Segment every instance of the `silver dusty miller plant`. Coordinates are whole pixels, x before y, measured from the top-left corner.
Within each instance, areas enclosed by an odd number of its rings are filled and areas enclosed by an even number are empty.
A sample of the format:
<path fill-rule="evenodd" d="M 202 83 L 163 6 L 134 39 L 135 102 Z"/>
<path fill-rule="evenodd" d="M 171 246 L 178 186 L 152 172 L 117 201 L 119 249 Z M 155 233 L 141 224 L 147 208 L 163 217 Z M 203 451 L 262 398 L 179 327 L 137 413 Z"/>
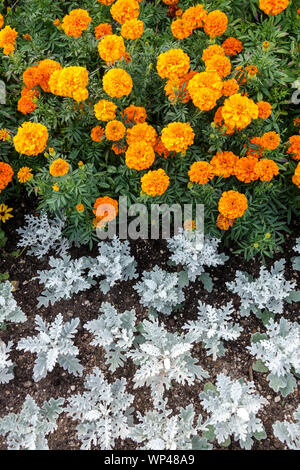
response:
<path fill-rule="evenodd" d="M 105 277 L 105 279 L 101 280 L 99 284 L 101 291 L 105 294 L 115 285 L 117 281 L 125 281 L 133 279 L 137 277 L 136 268 L 136 263 L 134 259 L 130 254 L 130 247 L 128 241 L 122 241 L 114 234 L 113 240 L 102 242 L 98 244 L 99 254 L 96 258 L 88 257 L 89 271 L 89 277 L 92 278 Z"/>
<path fill-rule="evenodd" d="M 276 392 L 280 392 L 284 397 L 292 393 L 296 385 L 295 373 L 298 377 L 300 373 L 300 326 L 297 322 L 292 323 L 282 317 L 279 323 L 274 322 L 272 318 L 266 326 L 267 330 L 265 334 L 261 334 L 257 333 L 252 336 L 252 344 L 249 348 L 251 354 L 257 358 L 258 362 L 253 365 L 254 370 L 261 372 L 270 372 L 267 377 L 270 387 Z"/>
<path fill-rule="evenodd" d="M 284 301 L 292 301 L 297 300 L 298 293 L 294 291 L 296 283 L 285 280 L 284 275 L 285 259 L 276 262 L 269 272 L 263 265 L 260 269 L 260 275 L 256 280 L 246 273 L 239 271 L 236 272 L 235 281 L 226 283 L 228 289 L 239 296 L 241 300 L 241 315 L 247 317 L 252 312 L 259 317 L 264 309 L 274 314 L 283 313 L 283 305 Z"/>
<path fill-rule="evenodd" d="M 62 406 L 65 400 L 59 397 L 56 401 L 52 398 L 47 402 L 45 401 L 41 409 L 29 395 L 27 395 L 20 413 L 18 414 L 11 413 L 0 420 L 0 435 L 7 435 L 7 440 L 8 450 L 48 450 L 48 444 L 46 436 L 53 432 L 57 427 L 57 418 L 63 411 Z"/>
<path fill-rule="evenodd" d="M 0 384 L 7 383 L 14 378 L 13 369 L 15 364 L 9 359 L 9 354 L 11 350 L 13 343 L 9 341 L 6 347 L 5 343 L 1 340 L 0 341 Z"/>
<path fill-rule="evenodd" d="M 200 365 L 196 365 L 197 360 L 191 356 L 191 350 L 194 344 L 184 335 L 170 333 L 162 326 L 160 326 L 157 320 L 150 321 L 145 320 L 138 326 L 143 336 L 143 341 L 135 350 L 128 352 L 128 357 L 132 358 L 135 364 L 139 366 L 133 378 L 135 388 L 141 387 L 145 385 L 151 386 L 151 391 L 154 398 L 158 399 L 162 397 L 165 389 L 170 389 L 173 380 L 181 384 L 193 384 L 196 378 L 200 379 L 207 378 L 208 374 Z"/>
<path fill-rule="evenodd" d="M 82 257 L 74 260 L 68 255 L 65 255 L 59 258 L 50 257 L 49 264 L 51 269 L 42 271 L 37 271 L 38 275 L 35 279 L 39 279 L 40 283 L 44 284 L 46 288 L 38 298 L 38 309 L 42 306 L 48 307 L 49 303 L 53 305 L 57 301 L 61 299 L 70 299 L 72 295 L 90 288 L 95 282 L 85 274 L 88 266 L 86 257 Z"/>
<path fill-rule="evenodd" d="M 9 280 L 4 282 L 0 283 L 0 327 L 5 326 L 6 322 L 22 323 L 26 321 L 27 317 L 17 304 L 16 300 L 14 299 L 12 291 L 13 287 Z"/>
<path fill-rule="evenodd" d="M 132 411 L 130 407 L 133 401 L 134 397 L 126 392 L 126 381 L 123 377 L 110 384 L 106 381 L 102 372 L 98 368 L 94 368 L 93 373 L 86 377 L 85 386 L 86 390 L 81 394 L 74 395 L 69 398 L 66 410 L 67 414 L 72 418 L 79 421 L 77 428 L 78 437 L 82 443 L 81 449 L 86 450 L 91 449 L 93 445 L 96 449 L 109 450 L 113 448 L 116 439 L 120 438 L 124 439 L 129 436 L 132 419 L 131 415 Z"/>
<path fill-rule="evenodd" d="M 39 216 L 25 215 L 25 223 L 24 227 L 17 229 L 17 231 L 21 237 L 17 247 L 22 247 L 29 248 L 28 254 L 33 255 L 39 258 L 47 254 L 50 250 L 54 250 L 59 255 L 65 255 L 70 246 L 67 239 L 62 234 L 64 226 L 64 221 L 56 217 L 55 219 L 48 219 L 47 213 L 43 213 Z"/>
<path fill-rule="evenodd" d="M 58 314 L 52 323 L 46 323 L 38 314 L 35 319 L 36 329 L 39 332 L 37 336 L 33 337 L 22 338 L 17 345 L 17 349 L 36 353 L 37 355 L 33 371 L 33 377 L 36 382 L 47 376 L 47 373 L 52 371 L 57 362 L 63 369 L 75 375 L 81 375 L 83 368 L 77 357 L 79 350 L 73 343 L 73 338 L 77 331 L 77 327 L 79 323 L 79 319 L 73 319 L 68 322 L 64 323 L 62 315 Z"/>
<path fill-rule="evenodd" d="M 172 414 L 172 410 L 166 408 L 167 400 L 159 402 L 156 402 L 154 410 L 146 412 L 144 416 L 138 411 L 137 416 L 139 420 L 139 424 L 135 425 L 132 429 L 130 437 L 139 444 L 143 443 L 142 450 L 210 450 L 212 447 L 204 437 L 200 437 L 198 433 L 206 429 L 202 424 L 202 418 L 200 415 L 194 427 L 195 413 L 194 406 L 191 404 L 184 408 L 181 407 L 178 414 Z"/>
<path fill-rule="evenodd" d="M 84 326 L 88 331 L 94 335 L 94 339 L 92 340 L 91 344 L 95 346 L 100 346 L 104 348 L 106 352 L 106 358 L 107 362 L 110 366 L 109 369 L 113 372 L 126 361 L 126 357 L 128 350 L 132 347 L 136 330 L 135 326 L 136 320 L 135 311 L 133 310 L 119 314 L 115 308 L 108 302 L 103 302 L 100 309 L 101 314 L 97 319 L 87 322 Z"/>
<path fill-rule="evenodd" d="M 234 440 L 238 441 L 241 447 L 248 450 L 251 449 L 253 442 L 253 437 L 260 440 L 266 438 L 266 434 L 261 420 L 256 417 L 257 413 L 266 402 L 264 398 L 255 392 L 255 387 L 253 382 L 244 383 L 243 380 L 232 380 L 226 375 L 221 373 L 217 377 L 215 386 L 209 383 L 206 384 L 204 391 L 200 394 L 201 404 L 210 416 L 204 424 L 212 429 L 211 430 L 220 445 L 226 446 L 230 444 L 230 436 L 233 436 Z"/>
<path fill-rule="evenodd" d="M 289 449 L 294 450 L 300 450 L 300 404 L 297 409 L 293 415 L 295 421 L 291 423 L 285 420 L 282 422 L 277 420 L 273 425 L 273 430 L 274 434 L 281 442 L 286 443 Z"/>
<path fill-rule="evenodd" d="M 297 256 L 292 259 L 293 269 L 300 271 L 300 256 Z M 300 254 L 300 239 L 299 237 L 296 241 L 296 245 L 295 246 L 294 251 Z"/>
<path fill-rule="evenodd" d="M 198 307 L 198 317 L 196 321 L 190 321 L 182 328 L 187 331 L 191 339 L 196 342 L 201 341 L 208 354 L 206 355 L 212 355 L 214 360 L 225 354 L 225 348 L 222 340 L 228 341 L 237 339 L 240 335 L 243 329 L 239 325 L 235 324 L 231 321 L 231 317 L 234 310 L 233 306 L 231 302 L 220 308 L 216 308 L 210 305 L 206 305 L 199 300 Z"/>
<path fill-rule="evenodd" d="M 151 308 L 166 315 L 170 315 L 176 306 L 183 302 L 185 297 L 184 296 L 183 289 L 179 281 L 179 277 L 177 273 L 170 273 L 161 269 L 157 265 L 149 272 L 144 271 L 142 275 L 142 281 L 141 281 L 134 285 L 134 288 L 140 296 L 140 301 L 143 306 Z"/>
<path fill-rule="evenodd" d="M 205 271 L 205 267 L 214 267 L 224 264 L 228 258 L 225 254 L 218 253 L 218 247 L 221 240 L 206 236 L 204 240 L 196 230 L 192 231 L 180 229 L 178 234 L 167 240 L 168 247 L 172 254 L 171 253 L 170 261 L 175 264 L 182 266 L 187 276 L 188 280 L 193 282 L 200 276 L 199 280 L 203 281 L 205 288 L 207 283 L 208 282 L 212 282 L 209 275 Z"/>

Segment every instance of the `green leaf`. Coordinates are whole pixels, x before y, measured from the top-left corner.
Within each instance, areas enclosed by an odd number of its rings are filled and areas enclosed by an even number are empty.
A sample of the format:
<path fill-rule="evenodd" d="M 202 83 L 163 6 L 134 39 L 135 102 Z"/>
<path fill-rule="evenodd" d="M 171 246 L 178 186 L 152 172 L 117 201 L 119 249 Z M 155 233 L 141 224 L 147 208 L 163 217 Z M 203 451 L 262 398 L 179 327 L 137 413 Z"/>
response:
<path fill-rule="evenodd" d="M 212 292 L 213 288 L 213 282 L 211 277 L 208 273 L 204 273 L 198 277 L 198 280 L 202 282 L 205 290 L 207 290 L 209 293 Z"/>
<path fill-rule="evenodd" d="M 252 367 L 254 371 L 258 372 L 263 373 L 269 372 L 269 370 L 262 361 L 261 358 L 254 363 Z"/>

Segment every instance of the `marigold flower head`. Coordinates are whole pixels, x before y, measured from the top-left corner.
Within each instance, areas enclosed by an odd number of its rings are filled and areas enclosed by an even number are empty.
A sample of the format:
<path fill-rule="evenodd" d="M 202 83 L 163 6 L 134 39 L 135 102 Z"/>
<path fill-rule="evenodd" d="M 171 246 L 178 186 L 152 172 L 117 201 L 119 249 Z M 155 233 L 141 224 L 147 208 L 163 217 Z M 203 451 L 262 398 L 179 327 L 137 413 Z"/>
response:
<path fill-rule="evenodd" d="M 110 6 L 115 0 L 98 0 L 98 2 L 104 5 Z"/>
<path fill-rule="evenodd" d="M 152 146 L 152 148 L 155 144 L 157 138 L 157 134 L 155 129 L 150 125 L 146 123 L 138 123 L 127 130 L 127 135 L 126 139 L 129 146 L 130 145 L 137 142 L 143 141 Z"/>
<path fill-rule="evenodd" d="M 300 164 L 299 162 L 296 168 L 293 176 L 292 177 L 292 181 L 294 184 L 300 188 Z"/>
<path fill-rule="evenodd" d="M 210 12 L 204 20 L 204 32 L 212 38 L 214 38 L 221 35 L 226 31 L 228 24 L 228 19 L 225 13 L 222 12 L 218 10 L 213 10 L 215 11 Z"/>
<path fill-rule="evenodd" d="M 263 158 L 256 163 L 254 170 L 258 178 L 262 181 L 271 181 L 273 177 L 279 174 L 279 169 L 277 164 L 272 160 Z"/>
<path fill-rule="evenodd" d="M 137 124 L 139 123 L 143 123 L 146 121 L 147 117 L 146 108 L 133 105 L 129 105 L 131 106 L 126 107 L 121 114 L 123 118 L 125 123 L 133 123 Z"/>
<path fill-rule="evenodd" d="M 40 76 L 38 68 L 38 64 L 34 66 L 30 67 L 24 71 L 22 78 L 24 83 L 26 86 L 26 87 L 30 89 L 36 86 L 40 83 Z"/>
<path fill-rule="evenodd" d="M 266 119 L 271 115 L 272 111 L 272 107 L 270 103 L 263 101 L 259 101 L 258 103 L 257 101 L 258 110 L 259 112 L 258 117 L 262 119 Z"/>
<path fill-rule="evenodd" d="M 263 49 L 266 51 L 269 49 L 270 45 L 271 44 L 267 41 L 264 41 L 262 44 Z"/>
<path fill-rule="evenodd" d="M 2 14 L 0 14 L 0 29 L 1 29 L 4 23 L 4 19 Z"/>
<path fill-rule="evenodd" d="M 245 212 L 248 208 L 247 199 L 245 195 L 238 192 L 238 191 L 231 190 L 226 192 L 223 192 L 218 205 L 218 209 L 221 214 L 229 219 L 235 219 L 239 217 L 242 217 Z"/>
<path fill-rule="evenodd" d="M 107 139 L 113 141 L 117 141 L 121 140 L 124 136 L 126 132 L 126 129 L 124 125 L 121 121 L 115 120 L 113 120 L 108 122 L 105 128 L 105 135 Z"/>
<path fill-rule="evenodd" d="M 60 19 L 56 18 L 53 22 L 54 27 L 55 26 L 59 26 L 60 24 Z"/>
<path fill-rule="evenodd" d="M 127 21 L 138 17 L 139 15 L 139 3 L 135 0 L 117 0 L 112 6 L 110 9 L 110 12 L 115 21 L 116 21 L 121 24 L 123 24 Z"/>
<path fill-rule="evenodd" d="M 226 126 L 224 125 L 224 121 L 222 113 L 223 106 L 220 106 L 217 110 L 214 117 L 214 123 L 222 132 L 222 134 L 229 135 L 234 133 L 235 131 L 235 129 L 230 127 L 231 126 Z"/>
<path fill-rule="evenodd" d="M 209 182 L 215 176 L 213 167 L 210 163 L 203 161 L 195 161 L 191 166 L 189 172 L 188 170 L 188 175 L 191 182 L 193 182 L 197 184 L 205 184 Z"/>
<path fill-rule="evenodd" d="M 207 48 L 203 50 L 202 59 L 205 63 L 212 58 L 217 55 L 220 56 L 225 56 L 225 52 L 223 48 L 220 46 L 216 44 L 212 45 L 211 45 Z"/>
<path fill-rule="evenodd" d="M 67 174 L 69 171 L 70 167 L 67 161 L 61 158 L 58 158 L 51 163 L 49 168 L 49 172 L 52 176 L 57 177 L 63 176 Z"/>
<path fill-rule="evenodd" d="M 248 65 L 245 67 L 245 71 L 249 74 L 247 75 L 251 77 L 249 78 L 252 78 L 256 76 L 258 72 L 258 68 L 256 66 L 252 65 Z"/>
<path fill-rule="evenodd" d="M 76 208 L 77 212 L 83 212 L 84 210 L 84 205 L 81 203 L 80 203 L 76 205 Z"/>
<path fill-rule="evenodd" d="M 147 169 L 152 165 L 155 159 L 155 154 L 152 146 L 148 143 L 144 141 L 139 141 L 129 145 L 127 150 L 125 154 L 125 162 L 128 167 L 139 171 Z"/>
<path fill-rule="evenodd" d="M 32 170 L 30 167 L 21 167 L 18 172 L 17 175 L 18 180 L 22 183 L 24 183 L 26 182 L 33 177 Z"/>
<path fill-rule="evenodd" d="M 236 94 L 231 96 L 225 100 L 224 105 L 222 109 L 222 114 L 224 121 L 225 125 L 234 129 L 242 129 L 246 127 L 251 123 L 252 119 L 258 119 L 258 106 L 254 102 L 254 101 L 245 96 L 238 94 Z"/>
<path fill-rule="evenodd" d="M 111 25 L 108 23 L 102 23 L 95 27 L 94 31 L 96 39 L 100 39 L 107 35 L 111 35 L 113 34 Z"/>
<path fill-rule="evenodd" d="M 56 61 L 50 59 L 47 59 L 40 61 L 37 68 L 37 76 L 39 81 L 38 83 L 45 92 L 50 92 L 49 81 L 50 77 L 55 70 L 62 70 L 62 68 L 60 64 Z"/>
<path fill-rule="evenodd" d="M 223 152 L 218 152 L 211 158 L 210 164 L 212 168 L 215 175 L 220 177 L 227 178 L 234 174 L 235 166 L 240 158 L 230 151 L 225 151 Z"/>
<path fill-rule="evenodd" d="M 94 142 L 99 142 L 103 140 L 104 138 L 104 129 L 100 126 L 95 126 L 91 131 L 91 137 Z"/>
<path fill-rule="evenodd" d="M 185 20 L 181 18 L 177 19 L 171 23 L 171 31 L 174 37 L 178 39 L 183 39 L 189 37 L 193 33 L 193 29 L 192 25 Z"/>
<path fill-rule="evenodd" d="M 296 127 L 300 127 L 300 118 L 298 117 L 293 120 L 293 125 Z"/>
<path fill-rule="evenodd" d="M 235 221 L 235 219 L 230 219 L 221 214 L 219 214 L 217 218 L 217 227 L 221 230 L 227 230 L 233 226 Z"/>
<path fill-rule="evenodd" d="M 258 179 L 258 177 L 255 171 L 255 167 L 258 161 L 258 159 L 252 156 L 247 156 L 249 157 L 244 157 L 240 158 L 236 164 L 235 169 L 235 175 L 238 180 L 243 182 L 245 183 L 249 183 Z"/>
<path fill-rule="evenodd" d="M 142 21 L 135 18 L 128 20 L 122 24 L 121 30 L 121 34 L 124 38 L 133 40 L 137 39 L 141 37 L 144 31 L 144 25 L 143 21 Z"/>
<path fill-rule="evenodd" d="M 241 52 L 244 48 L 242 42 L 239 40 L 233 37 L 229 37 L 223 42 L 222 46 L 226 54 L 231 57 L 236 55 Z"/>
<path fill-rule="evenodd" d="M 27 33 L 25 34 L 23 34 L 23 38 L 29 41 L 33 40 L 32 39 L 32 37 Z"/>
<path fill-rule="evenodd" d="M 269 15 L 277 15 L 279 14 L 287 8 L 289 4 L 289 0 L 259 0 L 259 8 L 265 13 Z"/>
<path fill-rule="evenodd" d="M 287 153 L 291 154 L 292 158 L 295 160 L 300 160 L 300 135 L 294 135 L 289 138 L 289 147 L 287 151 Z"/>
<path fill-rule="evenodd" d="M 14 146 L 17 152 L 30 156 L 35 156 L 44 151 L 46 147 L 48 138 L 48 132 L 47 128 L 43 125 L 39 123 L 29 122 L 24 122 L 18 129 L 17 133 L 13 139 Z"/>
<path fill-rule="evenodd" d="M 172 80 L 176 79 L 183 76 L 187 74 L 190 68 L 190 59 L 188 55 L 180 49 L 172 49 L 160 54 L 157 61 L 157 72 L 161 78 L 168 78 Z"/>
<path fill-rule="evenodd" d="M 125 46 L 124 41 L 122 37 L 114 34 L 107 35 L 102 39 L 101 39 L 98 45 L 98 51 L 101 58 L 108 63 L 112 63 L 123 58 L 125 54 Z"/>
<path fill-rule="evenodd" d="M 52 187 L 53 190 L 55 191 L 59 191 L 60 189 L 58 184 L 56 182 Z"/>
<path fill-rule="evenodd" d="M 2 203 L 1 205 L 0 203 L 0 220 L 4 223 L 8 220 L 14 216 L 10 213 L 13 209 L 14 208 L 10 208 L 6 205 Z"/>
<path fill-rule="evenodd" d="M 159 170 L 150 171 L 144 175 L 141 179 L 141 186 L 142 192 L 148 195 L 153 197 L 162 195 L 167 189 L 169 185 L 169 178 L 163 169 L 157 169 Z"/>
<path fill-rule="evenodd" d="M 162 142 L 161 139 L 161 137 L 158 137 L 154 146 L 154 150 L 158 155 L 164 157 L 162 158 L 166 158 L 168 157 L 170 153 L 166 148 Z"/>
<path fill-rule="evenodd" d="M 104 197 L 97 198 L 95 202 L 93 207 L 94 207 L 93 211 L 94 215 L 96 215 L 97 222 L 101 221 L 105 218 L 105 223 L 111 221 L 115 219 L 118 213 L 118 201 L 108 196 L 104 196 Z"/>
<path fill-rule="evenodd" d="M 197 94 L 192 96 L 192 100 L 195 106 L 199 108 L 202 111 L 208 111 L 214 108 L 217 104 L 217 100 L 218 100 L 220 96 L 219 92 L 218 92 L 207 87 L 201 87 L 197 92 Z"/>
<path fill-rule="evenodd" d="M 94 105 L 94 110 L 95 116 L 98 120 L 107 122 L 108 121 L 113 120 L 116 116 L 117 105 L 109 100 L 105 100 L 103 99 Z"/>
<path fill-rule="evenodd" d="M 237 93 L 239 89 L 239 85 L 235 79 L 233 78 L 234 79 L 229 79 L 223 82 L 222 95 L 228 97 L 233 95 Z"/>
<path fill-rule="evenodd" d="M 8 140 L 11 140 L 10 132 L 9 131 L 8 132 L 6 128 L 2 128 L 1 130 L 0 128 L 0 141 L 3 141 L 4 142 Z"/>
<path fill-rule="evenodd" d="M 190 124 L 188 123 L 174 122 L 169 124 L 162 131 L 161 138 L 162 142 L 166 148 L 170 151 L 174 151 L 178 153 L 182 153 L 185 154 L 188 147 L 192 145 L 194 141 L 195 134 Z"/>
<path fill-rule="evenodd" d="M 218 94 L 219 98 L 222 96 L 223 83 L 218 73 L 214 72 L 210 72 L 204 71 L 206 72 L 196 73 L 189 82 L 188 86 L 188 90 L 192 98 L 193 99 L 197 97 L 197 93 L 200 88 L 208 88 L 214 91 Z"/>
<path fill-rule="evenodd" d="M 113 68 L 107 72 L 103 77 L 103 88 L 106 93 L 111 97 L 121 98 L 123 96 L 127 96 L 131 93 L 133 85 L 132 79 L 130 75 L 124 70 L 120 68 Z"/>
<path fill-rule="evenodd" d="M 265 133 L 261 138 L 260 141 L 261 146 L 265 149 L 270 150 L 274 150 L 279 146 L 280 142 L 280 136 L 275 132 L 273 131 Z"/>
<path fill-rule="evenodd" d="M 3 48 L 3 53 L 4 55 L 8 55 L 14 51 L 16 39 L 18 35 L 17 31 L 13 28 L 12 28 L 8 25 L 1 29 L 0 32 L 0 48 Z"/>
<path fill-rule="evenodd" d="M 227 76 L 231 71 L 231 63 L 230 61 L 227 57 L 223 56 L 219 56 L 218 55 L 214 56 L 205 62 L 206 68 L 206 72 L 215 72 L 219 74 L 221 78 L 223 78 Z"/>
<path fill-rule="evenodd" d="M 28 114 L 29 114 L 35 110 L 37 106 L 36 105 L 32 100 L 31 98 L 27 96 L 22 96 L 18 101 L 17 107 L 18 111 L 25 115 Z"/>
<path fill-rule="evenodd" d="M 13 175 L 14 173 L 12 167 L 8 164 L 4 162 L 0 162 L 0 192 L 12 181 Z"/>
<path fill-rule="evenodd" d="M 194 29 L 198 28 L 203 27 L 204 23 L 204 19 L 205 20 L 207 16 L 207 12 L 201 4 L 197 4 L 197 5 L 191 7 L 186 10 L 185 11 L 182 15 L 182 19 L 187 23 Z"/>
<path fill-rule="evenodd" d="M 163 2 L 165 5 L 172 6 L 177 5 L 179 2 L 179 0 L 163 0 Z"/>
<path fill-rule="evenodd" d="M 78 102 L 86 100 L 88 96 L 88 91 L 86 88 L 89 79 L 88 72 L 85 67 L 75 66 L 71 66 L 59 70 L 55 70 L 51 75 L 49 81 L 49 87 L 51 92 L 56 95 L 61 96 L 73 98 L 74 100 Z"/>
<path fill-rule="evenodd" d="M 92 20 L 87 11 L 83 9 L 74 9 L 67 15 L 63 18 L 61 26 L 66 35 L 73 37 L 80 37 L 83 31 L 88 30 L 89 24 Z"/>

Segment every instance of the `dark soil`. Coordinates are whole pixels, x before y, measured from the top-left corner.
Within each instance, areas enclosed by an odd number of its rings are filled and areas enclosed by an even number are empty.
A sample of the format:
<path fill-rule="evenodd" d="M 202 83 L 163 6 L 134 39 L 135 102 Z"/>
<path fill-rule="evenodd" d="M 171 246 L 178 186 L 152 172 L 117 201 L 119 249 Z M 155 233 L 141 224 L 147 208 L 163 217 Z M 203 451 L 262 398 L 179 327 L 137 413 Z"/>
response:
<path fill-rule="evenodd" d="M 128 392 L 135 395 L 134 407 L 142 413 L 151 408 L 150 391 L 148 387 L 133 390 L 132 378 L 136 369 L 130 359 L 112 375 L 104 361 L 104 350 L 90 345 L 91 335 L 82 327 L 84 323 L 97 317 L 100 306 L 103 301 L 111 302 L 119 311 L 135 308 L 138 320 L 141 321 L 147 318 L 147 310 L 139 304 L 138 297 L 133 287 L 135 281 L 118 283 L 105 297 L 96 287 L 73 296 L 71 300 L 63 300 L 48 308 L 37 309 L 37 298 L 43 289 L 37 280 L 33 280 L 39 270 L 48 268 L 47 256 L 40 260 L 22 253 L 18 258 L 6 254 L 16 249 L 17 241 L 16 228 L 23 224 L 25 207 L 34 207 L 33 203 L 26 196 L 13 218 L 4 225 L 8 241 L 0 259 L 0 273 L 8 272 L 11 281 L 18 281 L 18 287 L 14 294 L 18 304 L 27 315 L 28 321 L 22 324 L 7 324 L 7 331 L 0 331 L 0 337 L 6 344 L 10 339 L 16 345 L 20 338 L 35 335 L 34 320 L 37 313 L 50 322 L 60 311 L 65 321 L 79 316 L 81 322 L 75 342 L 80 351 L 80 360 L 85 369 L 83 377 L 78 378 L 66 372 L 58 366 L 38 383 L 33 382 L 32 375 L 35 355 L 14 349 L 11 354 L 11 358 L 16 364 L 14 371 L 15 377 L 10 383 L 0 386 L 0 418 L 10 412 L 19 412 L 27 394 L 31 395 L 39 405 L 50 398 L 67 397 L 83 390 L 84 377 L 96 366 L 101 369 L 109 382 L 121 377 L 126 377 L 128 384 Z M 234 255 L 231 250 L 222 250 L 231 257 L 224 266 L 210 270 L 214 283 L 213 293 L 207 293 L 200 282 L 191 283 L 185 290 L 186 300 L 183 308 L 169 317 L 160 315 L 160 319 L 164 322 L 169 331 L 179 330 L 185 321 L 196 319 L 198 299 L 218 307 L 232 300 L 235 307 L 234 318 L 245 328 L 240 338 L 227 344 L 227 354 L 216 361 L 206 355 L 204 349 L 200 345 L 194 346 L 193 355 L 210 375 L 210 381 L 214 382 L 217 374 L 221 372 L 228 374 L 232 378 L 241 378 L 254 381 L 257 391 L 268 400 L 260 414 L 267 433 L 267 440 L 255 441 L 253 449 L 286 449 L 284 445 L 273 436 L 272 425 L 276 420 L 292 419 L 292 415 L 299 403 L 300 379 L 293 394 L 284 399 L 269 388 L 265 375 L 252 370 L 253 359 L 245 348 L 250 345 L 251 334 L 264 330 L 263 323 L 252 314 L 247 318 L 239 318 L 239 299 L 226 290 L 225 282 L 233 280 L 237 268 L 258 276 L 260 265 L 257 259 L 247 262 L 240 256 Z M 137 261 L 139 273 L 151 269 L 157 264 L 162 268 L 168 270 L 172 269 L 167 264 L 169 254 L 164 240 L 138 240 L 131 243 L 131 251 Z M 193 386 L 184 386 L 174 383 L 171 391 L 167 392 L 168 406 L 176 412 L 191 403 L 195 406 L 196 411 L 206 416 L 199 403 L 199 393 L 203 390 L 204 382 L 196 381 Z M 64 414 L 58 419 L 58 429 L 48 439 L 50 449 L 80 449 L 80 442 L 76 437 L 76 424 Z M 283 256 L 286 258 L 286 279 L 296 281 L 300 289 L 299 273 L 293 271 L 291 263 L 295 241 L 300 235 L 300 226 L 294 220 L 291 225 L 292 235 L 286 235 L 286 240 L 284 254 L 278 254 L 271 260 L 267 260 L 268 267 Z M 299 321 L 299 304 L 285 305 L 284 317 L 292 321 Z M 117 442 L 116 449 L 125 450 L 138 449 L 137 445 L 131 440 Z M 87 250 L 74 249 L 71 254 L 76 257 L 88 254 Z M 0 436 L 0 450 L 7 449 L 5 439 Z M 240 450 L 239 443 L 233 442 L 228 449 Z M 222 449 L 216 443 L 214 449 Z"/>

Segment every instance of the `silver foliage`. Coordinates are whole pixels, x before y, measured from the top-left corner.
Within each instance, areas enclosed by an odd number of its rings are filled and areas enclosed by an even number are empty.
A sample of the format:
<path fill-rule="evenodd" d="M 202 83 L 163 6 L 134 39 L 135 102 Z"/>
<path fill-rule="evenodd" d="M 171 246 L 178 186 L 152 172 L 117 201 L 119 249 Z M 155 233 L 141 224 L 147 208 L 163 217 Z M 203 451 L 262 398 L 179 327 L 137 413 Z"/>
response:
<path fill-rule="evenodd" d="M 281 442 L 286 443 L 289 449 L 294 450 L 300 450 L 300 404 L 292 417 L 294 417 L 294 422 L 289 422 L 285 420 L 281 422 L 282 421 L 276 421 L 273 425 L 273 430 L 274 434 Z"/>
<path fill-rule="evenodd" d="M 0 384 L 3 383 L 7 383 L 13 379 L 14 378 L 13 369 L 15 364 L 9 359 L 9 354 L 11 350 L 13 343 L 9 341 L 6 347 L 5 343 L 1 340 L 0 341 Z"/>
<path fill-rule="evenodd" d="M 17 304 L 17 303 L 13 296 L 12 291 L 12 285 L 9 281 L 5 281 L 0 283 L 0 326 L 8 321 L 18 323 L 22 323 L 26 321 L 27 317 Z"/>

